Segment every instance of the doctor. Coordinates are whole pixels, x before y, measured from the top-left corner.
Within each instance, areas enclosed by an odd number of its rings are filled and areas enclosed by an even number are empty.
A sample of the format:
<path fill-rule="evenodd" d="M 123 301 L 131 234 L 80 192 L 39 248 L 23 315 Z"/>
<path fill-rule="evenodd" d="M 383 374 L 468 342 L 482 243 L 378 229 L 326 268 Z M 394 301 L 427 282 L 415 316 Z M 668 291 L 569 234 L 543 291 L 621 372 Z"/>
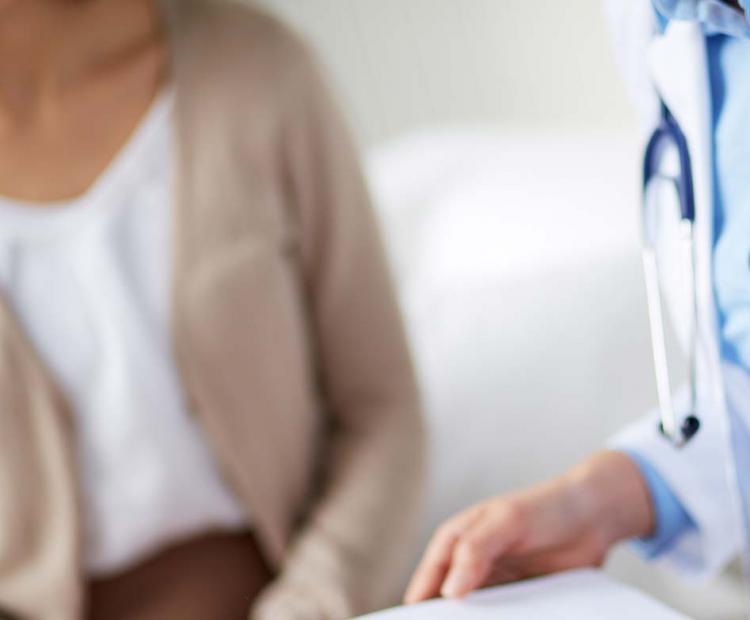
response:
<path fill-rule="evenodd" d="M 646 557 L 672 564 L 681 572 L 704 577 L 716 572 L 741 551 L 747 563 L 747 531 L 750 488 L 750 17 L 746 0 L 613 0 L 608 3 L 624 71 L 647 122 L 647 139 L 666 117 L 680 129 L 690 159 L 683 171 L 674 144 L 661 145 L 656 158 L 655 177 L 681 179 L 692 176 L 694 260 L 678 248 L 685 222 L 680 220 L 680 202 L 662 204 L 655 214 L 647 209 L 646 236 L 653 238 L 661 271 L 661 288 L 677 331 L 694 361 L 694 383 L 673 401 L 682 421 L 692 413 L 700 420 L 700 429 L 686 442 L 676 432 L 671 439 L 658 430 L 657 416 L 650 416 L 615 438 L 607 448 L 555 479 L 518 492 L 487 500 L 448 520 L 434 536 L 405 596 L 409 604 L 440 595 L 457 597 L 484 586 L 577 567 L 599 565 L 616 543 L 632 539 Z"/>

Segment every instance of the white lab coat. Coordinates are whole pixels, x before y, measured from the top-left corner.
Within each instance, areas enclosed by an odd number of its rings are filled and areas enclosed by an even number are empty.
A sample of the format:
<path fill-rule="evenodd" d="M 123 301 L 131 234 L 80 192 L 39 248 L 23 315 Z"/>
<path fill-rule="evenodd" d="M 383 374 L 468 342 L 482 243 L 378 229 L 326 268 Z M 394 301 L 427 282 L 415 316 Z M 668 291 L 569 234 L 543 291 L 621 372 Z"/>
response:
<path fill-rule="evenodd" d="M 649 460 L 669 484 L 696 522 L 696 533 L 686 536 L 661 560 L 689 574 L 704 576 L 715 572 L 746 547 L 738 485 L 731 446 L 725 382 L 730 370 L 722 366 L 717 316 L 712 284 L 713 199 L 711 98 L 704 36 L 698 24 L 672 21 L 663 35 L 658 32 L 650 0 L 607 0 L 606 6 L 619 59 L 627 84 L 645 121 L 646 136 L 658 119 L 658 99 L 654 93 L 659 92 L 679 123 L 689 143 L 696 198 L 696 283 L 699 302 L 697 352 L 698 389 L 697 406 L 702 428 L 691 442 L 680 451 L 672 447 L 658 434 L 655 413 L 624 431 L 612 441 L 612 446 L 634 450 Z M 684 272 L 665 262 L 664 287 L 677 334 L 687 335 L 692 316 L 684 295 Z M 749 383 L 744 376 L 735 379 L 735 386 Z M 744 479 L 750 482 L 750 471 Z M 661 243 L 670 243 L 668 236 Z"/>

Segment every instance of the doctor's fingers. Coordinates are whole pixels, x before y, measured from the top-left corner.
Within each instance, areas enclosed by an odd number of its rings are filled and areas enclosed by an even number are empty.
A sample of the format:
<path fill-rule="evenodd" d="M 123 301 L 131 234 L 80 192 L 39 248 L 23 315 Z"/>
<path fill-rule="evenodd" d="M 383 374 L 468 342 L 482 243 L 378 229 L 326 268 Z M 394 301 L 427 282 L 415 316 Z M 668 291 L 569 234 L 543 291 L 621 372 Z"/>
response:
<path fill-rule="evenodd" d="M 542 576 L 568 570 L 582 568 L 601 567 L 607 555 L 607 549 L 593 540 L 582 540 L 561 547 L 530 552 L 521 552 L 500 558 L 492 568 L 484 586 L 498 585 Z"/>
<path fill-rule="evenodd" d="M 492 568 L 490 575 L 482 587 L 494 586 L 524 580 L 575 569 L 601 567 L 606 559 L 606 551 L 584 545 L 570 545 L 565 548 L 545 550 L 533 553 L 524 553 L 500 558 Z"/>
<path fill-rule="evenodd" d="M 476 589 L 487 585 L 498 560 L 507 552 L 522 543 L 525 539 L 528 523 L 522 502 L 509 499 L 494 501 L 471 526 L 467 528 L 455 543 L 449 571 L 441 590 L 442 594 L 447 597 L 461 597 Z"/>
<path fill-rule="evenodd" d="M 438 596 L 451 564 L 454 548 L 464 532 L 476 521 L 480 518 L 484 511 L 483 504 L 466 510 L 450 519 L 437 529 L 429 543 L 421 561 L 411 580 L 404 598 L 405 604 L 412 604 Z"/>

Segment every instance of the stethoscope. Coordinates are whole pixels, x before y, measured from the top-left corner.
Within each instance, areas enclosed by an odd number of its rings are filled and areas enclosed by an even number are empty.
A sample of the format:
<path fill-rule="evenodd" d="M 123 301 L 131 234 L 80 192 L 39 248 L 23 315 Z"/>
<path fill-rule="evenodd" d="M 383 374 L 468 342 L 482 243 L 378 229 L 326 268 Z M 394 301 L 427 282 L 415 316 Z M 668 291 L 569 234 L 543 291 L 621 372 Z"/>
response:
<path fill-rule="evenodd" d="M 660 417 L 659 428 L 662 435 L 675 447 L 682 447 L 693 438 L 700 428 L 700 422 L 696 412 L 697 391 L 696 362 L 698 304 L 695 280 L 695 241 L 694 237 L 695 201 L 690 155 L 687 140 L 679 125 L 665 103 L 660 101 L 660 121 L 649 140 L 644 154 L 643 173 L 643 235 L 644 239 L 643 256 L 650 328 Z M 688 347 L 689 389 L 689 402 L 686 414 L 678 415 L 673 400 L 667 352 L 659 267 L 657 258 L 655 233 L 651 225 L 659 214 L 653 212 L 658 206 L 658 188 L 666 186 L 676 195 L 679 206 L 679 240 L 685 263 L 689 270 L 689 277 L 692 318 Z M 676 153 L 679 170 L 673 175 L 664 173 L 661 165 L 664 154 L 671 151 Z"/>

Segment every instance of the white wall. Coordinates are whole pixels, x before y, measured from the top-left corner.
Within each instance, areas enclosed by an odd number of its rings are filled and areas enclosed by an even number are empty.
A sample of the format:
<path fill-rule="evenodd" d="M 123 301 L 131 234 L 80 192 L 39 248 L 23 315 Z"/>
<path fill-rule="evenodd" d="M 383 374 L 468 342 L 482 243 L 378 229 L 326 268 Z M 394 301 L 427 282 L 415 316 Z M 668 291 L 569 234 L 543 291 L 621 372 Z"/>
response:
<path fill-rule="evenodd" d="M 601 13 L 601 0 L 258 0 L 293 21 L 309 37 L 320 52 L 359 136 L 367 143 L 397 134 L 416 126 L 489 121 L 503 124 L 606 129 L 631 127 L 632 119 L 613 63 Z"/>

